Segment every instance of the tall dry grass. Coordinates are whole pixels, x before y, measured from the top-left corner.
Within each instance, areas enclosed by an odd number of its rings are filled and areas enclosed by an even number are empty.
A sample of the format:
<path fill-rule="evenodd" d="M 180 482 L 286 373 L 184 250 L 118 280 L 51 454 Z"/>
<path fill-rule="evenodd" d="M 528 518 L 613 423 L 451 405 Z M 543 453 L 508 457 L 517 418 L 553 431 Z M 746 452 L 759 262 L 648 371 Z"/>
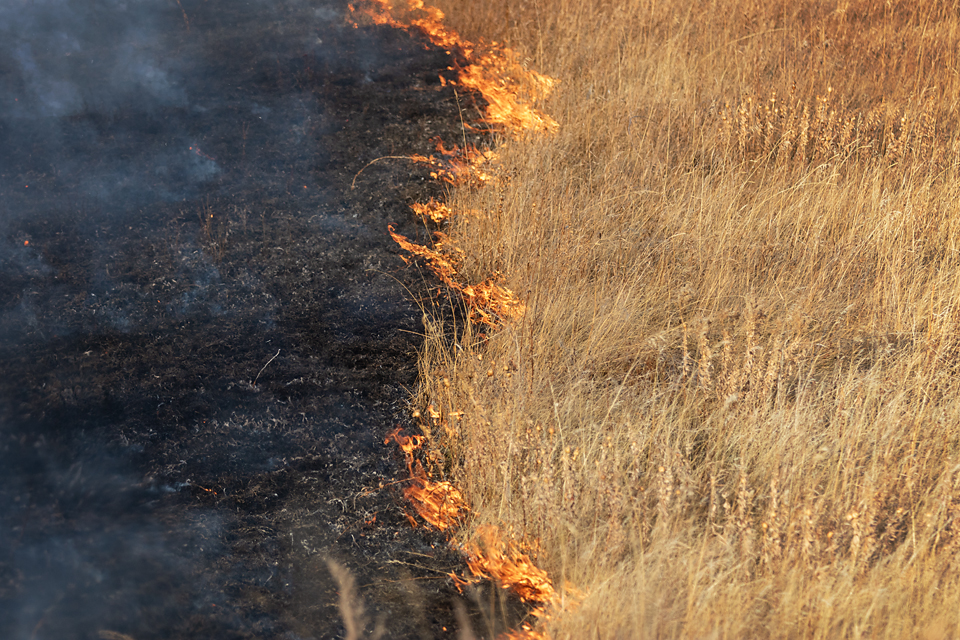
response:
<path fill-rule="evenodd" d="M 559 586 L 572 585 L 564 610 L 541 624 L 555 638 L 695 637 L 700 638 L 955 638 L 960 636 L 960 203 L 958 119 L 960 18 L 956 2 L 834 2 L 541 0 L 524 2 L 443 0 L 448 23 L 466 36 L 505 40 L 536 69 L 561 80 L 546 110 L 561 123 L 558 134 L 503 141 L 496 186 L 452 193 L 451 206 L 460 212 L 447 231 L 466 255 L 464 269 L 476 282 L 497 271 L 528 305 L 524 320 L 485 335 L 469 327 L 452 343 L 433 325 L 423 355 L 421 400 L 442 410 L 444 425 L 433 436 L 473 508 L 474 526 L 495 522 L 515 538 L 537 543 L 537 559 Z"/>

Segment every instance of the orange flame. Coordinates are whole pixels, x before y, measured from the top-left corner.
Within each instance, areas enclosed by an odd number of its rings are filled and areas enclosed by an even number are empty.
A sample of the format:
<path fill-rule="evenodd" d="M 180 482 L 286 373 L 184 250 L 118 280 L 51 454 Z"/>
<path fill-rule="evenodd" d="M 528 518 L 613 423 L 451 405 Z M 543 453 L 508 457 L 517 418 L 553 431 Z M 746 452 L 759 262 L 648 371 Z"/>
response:
<path fill-rule="evenodd" d="M 386 444 L 392 440 L 396 442 L 404 453 L 412 484 L 404 489 L 404 494 L 422 518 L 440 530 L 445 530 L 459 523 L 468 509 L 460 491 L 449 482 L 445 481 L 437 482 L 432 480 L 419 461 L 414 458 L 413 452 L 420 448 L 424 440 L 423 436 L 405 436 L 401 434 L 402 429 L 398 427 L 388 435 L 384 442 Z"/>
<path fill-rule="evenodd" d="M 557 123 L 532 107 L 521 95 L 536 100 L 547 96 L 554 85 L 554 80 L 523 68 L 512 51 L 495 45 L 479 45 L 485 50 L 481 55 L 476 52 L 477 46 L 442 25 L 443 14 L 438 8 L 425 6 L 423 0 L 405 0 L 408 19 L 405 23 L 393 17 L 394 7 L 389 0 L 362 0 L 348 6 L 352 12 L 366 15 L 373 23 L 421 33 L 433 44 L 453 53 L 465 62 L 449 69 L 459 72 L 457 81 L 448 81 L 441 76 L 441 83 L 450 82 L 480 93 L 487 102 L 485 123 L 518 134 L 525 130 L 552 131 Z M 401 247 L 426 261 L 429 268 L 449 287 L 455 290 L 467 303 L 473 321 L 497 327 L 505 320 L 517 320 L 523 316 L 526 307 L 513 292 L 499 283 L 501 276 L 496 273 L 478 284 L 464 284 L 458 276 L 459 257 L 453 249 L 441 250 L 446 238 L 438 234 L 434 249 L 416 245 L 390 228 L 390 234 Z M 413 155 L 408 158 L 437 168 L 430 175 L 452 185 L 472 184 L 481 185 L 491 178 L 480 166 L 494 158 L 494 154 L 469 145 L 447 148 L 438 137 L 435 143 L 438 154 L 433 156 Z M 450 217 L 449 207 L 432 202 L 413 205 L 413 211 L 438 223 Z"/>
<path fill-rule="evenodd" d="M 550 640 L 549 636 L 532 628 L 529 624 L 524 623 L 519 630 L 513 630 L 499 637 L 499 640 Z"/>
<path fill-rule="evenodd" d="M 439 224 L 451 218 L 453 213 L 448 206 L 431 198 L 427 203 L 415 203 L 410 207 L 418 216 L 432 220 L 434 223 Z"/>
<path fill-rule="evenodd" d="M 495 43 L 475 45 L 442 25 L 444 14 L 438 9 L 424 5 L 423 0 L 402 0 L 409 19 L 403 22 L 393 17 L 394 8 L 389 0 L 361 0 L 348 6 L 352 12 L 366 14 L 374 23 L 423 34 L 431 43 L 451 52 L 456 81 L 440 76 L 442 85 L 451 84 L 481 95 L 486 104 L 481 122 L 489 129 L 500 130 L 518 136 L 526 131 L 553 132 L 558 127 L 557 122 L 530 105 L 549 96 L 556 80 L 523 68 L 514 52 Z M 508 320 L 519 320 L 525 312 L 525 305 L 513 292 L 499 284 L 501 277 L 498 273 L 477 284 L 464 284 L 459 269 L 463 254 L 440 232 L 434 232 L 434 249 L 412 243 L 389 226 L 391 237 L 406 251 L 421 258 L 445 285 L 456 291 L 468 305 L 472 321 L 495 327 Z M 516 543 L 504 541 L 497 527 L 481 527 L 478 532 L 481 543 L 469 542 L 461 546 L 474 579 L 495 579 L 505 588 L 514 590 L 522 601 L 539 605 L 533 615 L 544 616 L 546 608 L 559 604 L 560 600 L 547 574 L 534 565 L 525 549 Z M 404 492 L 422 518 L 442 530 L 456 526 L 468 510 L 462 493 L 449 482 L 434 482 L 413 453 L 423 445 L 424 436 L 403 436 L 398 427 L 384 442 L 396 441 L 403 451 L 412 483 Z M 471 146 L 446 148 L 437 138 L 435 156 L 414 155 L 408 158 L 434 167 L 431 176 L 452 185 L 482 185 L 491 178 L 480 167 L 495 157 L 493 153 Z M 450 219 L 452 212 L 447 206 L 432 199 L 428 203 L 411 205 L 414 212 L 437 223 Z M 503 635 L 502 640 L 548 640 L 547 636 L 524 623 L 521 628 Z M 431 405 L 427 410 L 433 424 L 449 428 L 440 413 Z M 456 585 L 466 584 L 466 580 L 451 573 Z M 429 425 L 421 426 L 429 434 Z"/>
<path fill-rule="evenodd" d="M 423 0 L 407 0 L 407 12 L 422 12 L 422 17 L 411 19 L 409 23 L 403 23 L 394 19 L 392 15 L 394 8 L 389 0 L 367 0 L 360 2 L 364 6 L 359 11 L 369 17 L 376 25 L 385 25 L 408 31 L 415 29 L 424 34 L 435 45 L 448 50 L 453 50 L 465 43 L 456 33 L 448 30 L 441 24 L 445 14 L 439 9 L 431 6 L 425 6 Z M 347 5 L 351 12 L 358 12 L 357 5 L 352 3 Z"/>
<path fill-rule="evenodd" d="M 471 145 L 461 148 L 455 144 L 450 150 L 445 148 L 441 140 L 437 136 L 436 141 L 436 149 L 440 155 L 428 156 L 417 154 L 407 156 L 413 161 L 431 166 L 437 169 L 430 174 L 432 178 L 443 181 L 453 186 L 470 185 L 480 187 L 492 178 L 481 166 L 496 157 L 492 151 L 482 151 Z"/>
<path fill-rule="evenodd" d="M 529 103 L 519 100 L 518 95 L 529 94 L 537 101 L 546 98 L 551 92 L 556 83 L 554 79 L 523 68 L 517 61 L 517 55 L 511 50 L 494 48 L 469 65 L 459 71 L 458 85 L 479 92 L 486 102 L 484 123 L 507 130 L 515 135 L 527 130 L 553 133 L 558 127 L 558 123 L 549 116 L 532 107 Z"/>
<path fill-rule="evenodd" d="M 467 579 L 453 573 L 449 574 L 458 588 L 479 580 L 495 580 L 504 588 L 514 591 L 522 602 L 537 605 L 531 613 L 537 617 L 547 616 L 547 608 L 558 609 L 561 600 L 546 572 L 535 565 L 524 547 L 514 542 L 505 542 L 497 526 L 478 527 L 479 543 L 472 541 L 460 545 L 472 577 Z M 420 435 L 404 436 L 399 426 L 387 436 L 384 443 L 395 441 L 404 453 L 412 484 L 404 490 L 405 496 L 423 519 L 442 531 L 458 526 L 469 509 L 461 492 L 449 482 L 434 482 L 413 453 L 421 448 L 426 438 Z M 549 640 L 549 636 L 524 623 L 517 629 L 500 636 L 498 640 Z M 442 413 L 430 405 L 426 410 L 434 425 L 444 423 Z M 568 584 L 567 589 L 578 600 L 583 596 Z M 411 524 L 416 527 L 416 521 L 408 515 Z"/>
<path fill-rule="evenodd" d="M 511 321 L 518 321 L 525 312 L 525 304 L 509 289 L 499 284 L 500 275 L 496 274 L 476 285 L 464 285 L 458 279 L 459 274 L 456 263 L 460 261 L 458 257 L 412 243 L 406 237 L 395 232 L 394 228 L 391 224 L 388 229 L 391 236 L 403 249 L 425 260 L 429 269 L 446 285 L 458 293 L 468 306 L 471 320 L 493 327 L 500 326 L 504 320 Z M 435 232 L 436 246 L 442 249 L 446 243 L 446 236 L 440 232 Z"/>
<path fill-rule="evenodd" d="M 523 602 L 545 605 L 557 602 L 558 596 L 546 572 L 538 568 L 518 544 L 514 542 L 507 543 L 502 539 L 499 529 L 495 526 L 485 526 L 477 529 L 481 545 L 471 541 L 462 546 L 467 559 L 467 565 L 475 577 L 485 579 L 493 579 L 499 582 L 503 588 L 513 590 Z M 533 611 L 534 615 L 543 615 L 543 608 Z"/>
<path fill-rule="evenodd" d="M 410 32 L 416 31 L 422 34 L 433 44 L 455 54 L 464 63 L 456 62 L 449 70 L 457 72 L 457 81 L 448 81 L 441 77 L 442 82 L 457 85 L 480 94 L 487 103 L 483 123 L 499 128 L 516 136 L 525 131 L 553 132 L 558 126 L 556 121 L 531 106 L 531 102 L 544 99 L 549 95 L 556 83 L 554 79 L 524 68 L 515 52 L 496 43 L 478 45 L 462 38 L 454 31 L 447 29 L 442 23 L 444 15 L 438 8 L 423 5 L 423 0 L 406 0 L 406 12 L 414 15 L 406 23 L 395 19 L 392 14 L 394 7 L 388 0 L 363 0 L 359 3 L 348 5 L 351 11 L 368 16 L 374 24 L 387 25 Z"/>

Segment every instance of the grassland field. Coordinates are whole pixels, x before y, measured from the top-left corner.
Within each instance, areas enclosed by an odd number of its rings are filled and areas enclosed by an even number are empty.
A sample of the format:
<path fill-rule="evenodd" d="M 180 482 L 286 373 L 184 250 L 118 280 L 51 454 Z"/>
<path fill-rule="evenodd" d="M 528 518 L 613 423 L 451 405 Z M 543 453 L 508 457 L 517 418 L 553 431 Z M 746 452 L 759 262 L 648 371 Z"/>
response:
<path fill-rule="evenodd" d="M 449 204 L 458 213 L 446 231 L 464 254 L 462 271 L 478 283 L 497 271 L 526 304 L 525 316 L 493 333 L 463 326 L 455 340 L 428 322 L 418 401 L 450 417 L 432 435 L 445 469 L 466 495 L 473 511 L 464 538 L 490 522 L 530 545 L 562 594 L 562 605 L 538 627 L 553 638 L 960 638 L 960 137 L 960 9 L 957 2 L 934 1 L 570 0 L 437 0 L 448 25 L 470 39 L 498 40 L 518 52 L 526 65 L 560 81 L 542 108 L 561 124 L 555 134 L 501 139 L 494 186 L 453 191 Z"/>

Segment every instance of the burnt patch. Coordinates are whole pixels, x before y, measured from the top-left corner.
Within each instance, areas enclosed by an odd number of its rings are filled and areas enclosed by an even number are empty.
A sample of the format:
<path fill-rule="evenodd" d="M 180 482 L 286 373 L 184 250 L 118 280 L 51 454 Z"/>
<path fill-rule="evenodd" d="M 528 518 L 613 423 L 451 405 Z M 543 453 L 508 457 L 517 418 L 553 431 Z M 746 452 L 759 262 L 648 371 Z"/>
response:
<path fill-rule="evenodd" d="M 35 9 L 2 9 L 0 59 L 5 78 L 0 106 L 0 364 L 0 636 L 7 638 L 329 638 L 343 636 L 336 583 L 325 563 L 330 557 L 353 572 L 371 631 L 380 619 L 392 638 L 453 636 L 459 595 L 446 574 L 464 569 L 441 535 L 410 527 L 399 488 L 405 471 L 401 458 L 382 442 L 393 426 L 406 423 L 404 401 L 415 381 L 421 312 L 409 294 L 429 295 L 419 274 L 405 270 L 385 225 L 418 235 L 407 204 L 442 191 L 420 167 L 404 161 L 378 163 L 350 185 L 360 168 L 379 156 L 430 152 L 430 137 L 461 138 L 454 93 L 438 83 L 450 56 L 398 31 L 346 26 L 342 3 L 194 1 L 120 3 L 63 0 Z M 466 601 L 476 633 L 491 635 L 520 610 L 493 588 Z"/>

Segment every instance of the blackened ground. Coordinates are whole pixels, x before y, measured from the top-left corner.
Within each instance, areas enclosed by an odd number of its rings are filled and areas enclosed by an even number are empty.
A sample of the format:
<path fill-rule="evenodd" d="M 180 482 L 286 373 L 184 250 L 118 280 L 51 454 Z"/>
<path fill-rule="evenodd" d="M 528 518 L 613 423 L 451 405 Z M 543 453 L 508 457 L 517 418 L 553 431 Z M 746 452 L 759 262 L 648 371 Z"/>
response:
<path fill-rule="evenodd" d="M 461 597 L 446 574 L 465 570 L 441 535 L 410 526 L 401 493 L 404 463 L 383 437 L 405 419 L 404 399 L 415 382 L 421 313 L 413 298 L 428 296 L 430 283 L 404 266 L 385 228 L 392 221 L 407 235 L 422 234 L 407 205 L 441 191 L 422 168 L 403 160 L 383 160 L 354 177 L 374 157 L 430 152 L 432 136 L 460 139 L 459 109 L 452 91 L 439 85 L 450 56 L 400 31 L 347 26 L 342 3 L 223 0 L 150 1 L 52 0 L 0 8 L 0 214 L 0 639 L 334 638 L 345 635 L 337 585 L 326 563 L 330 558 L 351 571 L 368 633 L 380 624 L 389 638 L 455 637 L 460 602 L 476 635 L 492 637 L 519 609 L 489 585 Z"/>

